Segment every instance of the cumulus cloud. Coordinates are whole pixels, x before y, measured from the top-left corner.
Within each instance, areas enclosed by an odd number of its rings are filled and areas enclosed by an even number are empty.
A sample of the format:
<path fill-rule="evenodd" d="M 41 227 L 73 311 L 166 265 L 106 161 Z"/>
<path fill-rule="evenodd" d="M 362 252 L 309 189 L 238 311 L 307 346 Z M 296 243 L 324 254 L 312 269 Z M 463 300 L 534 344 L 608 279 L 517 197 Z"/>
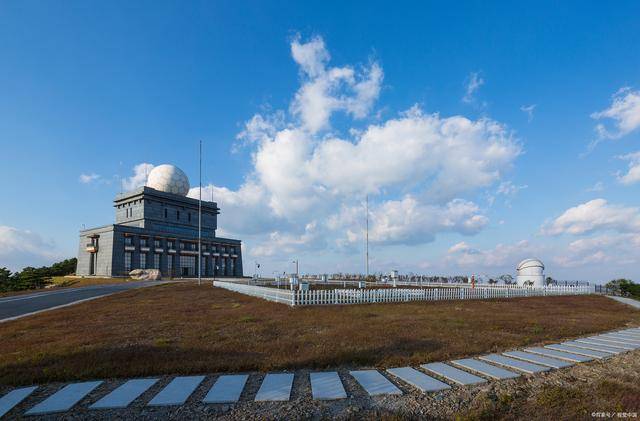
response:
<path fill-rule="evenodd" d="M 122 186 L 125 191 L 129 191 L 145 185 L 149 174 L 154 167 L 154 165 L 147 163 L 139 163 L 134 168 L 134 174 L 130 177 L 122 179 Z"/>
<path fill-rule="evenodd" d="M 383 71 L 377 63 L 373 62 L 359 71 L 349 66 L 339 67 L 327 67 L 330 56 L 322 39 L 317 37 L 306 43 L 301 43 L 298 36 L 291 44 L 291 51 L 294 61 L 300 66 L 303 82 L 296 94 L 290 108 L 293 114 L 299 118 L 304 128 L 313 133 L 328 127 L 331 115 L 335 112 L 341 110 L 358 119 L 366 117 L 379 94 L 383 77 Z"/>
<path fill-rule="evenodd" d="M 90 184 L 97 181 L 101 179 L 101 176 L 97 174 L 93 173 L 89 174 L 84 174 L 84 173 L 79 176 L 79 181 L 83 184 Z"/>
<path fill-rule="evenodd" d="M 13 227 L 0 225 L 0 267 L 6 266 L 13 271 L 17 271 L 27 266 L 32 266 L 36 267 L 50 264 L 62 258 L 61 253 L 58 252 L 56 246 L 52 241 L 48 241 L 44 239 L 38 234 L 28 230 L 21 230 Z"/>
<path fill-rule="evenodd" d="M 536 104 L 532 104 L 527 106 L 524 105 L 520 107 L 520 110 L 524 112 L 527 116 L 528 122 L 532 121 L 534 117 L 534 111 L 537 106 Z"/>
<path fill-rule="evenodd" d="M 469 75 L 466 87 L 466 91 L 462 101 L 466 103 L 473 103 L 475 100 L 475 94 L 479 89 L 485 82 L 478 72 L 473 72 Z"/>
<path fill-rule="evenodd" d="M 605 263 L 613 265 L 619 265 L 636 264 L 640 259 L 640 234 L 634 233 L 629 233 L 625 234 L 605 234 L 588 238 L 582 238 L 571 242 L 564 251 L 553 258 L 554 262 L 560 266 L 570 268 L 601 264 Z"/>
<path fill-rule="evenodd" d="M 640 209 L 635 207 L 627 207 L 620 205 L 609 204 L 605 199 L 595 199 L 568 209 L 562 215 L 544 225 L 541 231 L 548 235 L 572 234 L 577 235 L 588 234 L 597 231 L 611 230 L 623 233 L 640 231 Z"/>
<path fill-rule="evenodd" d="M 628 161 L 628 171 L 624 174 L 618 175 L 618 181 L 623 184 L 628 185 L 634 184 L 640 181 L 640 151 L 620 156 L 618 158 L 623 160 Z"/>
<path fill-rule="evenodd" d="M 237 189 L 214 185 L 205 186 L 203 197 L 217 201 L 221 207 L 220 224 L 232 235 L 242 236 L 250 245 L 248 255 L 267 256 L 319 249 L 347 252 L 357 249 L 363 240 L 365 194 L 370 196 L 370 241 L 374 244 L 414 244 L 432 241 L 438 233 L 451 232 L 471 236 L 486 227 L 488 219 L 481 208 L 469 199 L 479 191 L 494 187 L 512 167 L 522 148 L 507 126 L 488 118 L 474 120 L 458 115 L 444 117 L 437 113 L 426 113 L 417 105 L 388 119 L 360 127 L 347 127 L 344 135 L 331 130 L 331 117 L 338 111 L 353 119 L 362 119 L 370 113 L 379 94 L 384 71 L 374 61 L 358 68 L 352 66 L 332 67 L 328 51 L 321 37 L 305 42 L 296 37 L 291 43 L 291 54 L 301 73 L 301 87 L 294 95 L 288 112 L 258 113 L 248 120 L 238 137 L 243 146 L 251 149 L 253 169 Z M 198 194 L 194 187 L 189 195 Z"/>

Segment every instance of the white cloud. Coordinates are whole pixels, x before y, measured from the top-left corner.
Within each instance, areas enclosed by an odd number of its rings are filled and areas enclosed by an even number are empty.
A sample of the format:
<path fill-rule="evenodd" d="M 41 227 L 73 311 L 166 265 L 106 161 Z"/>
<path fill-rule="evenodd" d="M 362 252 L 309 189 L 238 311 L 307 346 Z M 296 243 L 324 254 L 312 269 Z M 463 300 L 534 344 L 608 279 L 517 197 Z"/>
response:
<path fill-rule="evenodd" d="M 45 240 L 38 234 L 28 230 L 21 230 L 13 227 L 0 225 L 0 267 L 6 266 L 13 271 L 17 271 L 27 266 L 37 267 L 50 264 L 63 258 L 61 254 L 57 250 L 56 246 L 53 242 Z"/>
<path fill-rule="evenodd" d="M 528 123 L 532 121 L 534 117 L 534 111 L 537 106 L 536 104 L 530 104 L 532 105 L 524 106 L 524 105 L 520 107 L 520 110 L 527 114 Z"/>
<path fill-rule="evenodd" d="M 466 87 L 466 91 L 462 101 L 466 103 L 471 103 L 475 101 L 475 94 L 484 83 L 484 79 L 480 76 L 478 72 L 470 73 Z"/>
<path fill-rule="evenodd" d="M 134 174 L 130 177 L 126 178 L 122 180 L 122 188 L 126 191 L 130 191 L 145 185 L 149 174 L 154 167 L 154 165 L 147 163 L 139 163 L 134 168 Z"/>
<path fill-rule="evenodd" d="M 442 117 L 438 113 L 426 114 L 417 106 L 392 118 L 362 127 L 346 127 L 343 135 L 321 131 L 329 127 L 332 114 L 339 110 L 356 119 L 366 116 L 378 96 L 383 70 L 374 62 L 358 72 L 351 67 L 329 67 L 329 55 L 321 38 L 305 43 L 296 38 L 291 45 L 291 53 L 302 74 L 301 87 L 294 96 L 288 113 L 278 111 L 269 115 L 257 114 L 249 119 L 238 137 L 245 147 L 251 148 L 253 168 L 237 190 L 215 185 L 206 186 L 203 197 L 217 201 L 221 207 L 220 224 L 229 234 L 243 238 L 249 255 L 274 257 L 299 251 L 318 250 L 353 251 L 362 245 L 364 229 L 364 196 L 370 194 L 370 241 L 376 245 L 426 243 L 443 231 L 472 235 L 483 229 L 489 222 L 482 209 L 468 199 L 479 191 L 495 186 L 512 167 L 522 148 L 504 125 L 488 118 L 472 120 L 462 116 Z"/>
<path fill-rule="evenodd" d="M 322 249 L 326 247 L 326 239 L 319 231 L 317 222 L 313 221 L 306 225 L 303 233 L 299 235 L 284 233 L 277 231 L 270 233 L 267 240 L 254 247 L 251 254 L 258 257 L 266 257 L 273 256 L 277 254 L 282 255 L 289 255 L 303 251 Z"/>
<path fill-rule="evenodd" d="M 582 238 L 571 242 L 563 252 L 554 257 L 554 262 L 563 267 L 572 268 L 585 266 L 606 264 L 620 266 L 620 265 L 637 264 L 640 260 L 640 234 L 630 233 L 626 234 L 605 234 L 598 236 L 587 238 Z"/>
<path fill-rule="evenodd" d="M 626 87 L 621 89 L 612 96 L 612 103 L 609 108 L 602 111 L 593 113 L 591 117 L 596 120 L 609 119 L 613 120 L 614 131 L 608 130 L 603 123 L 599 123 L 595 128 L 600 138 L 617 139 L 635 130 L 640 127 L 640 91 L 632 91 L 630 88 Z"/>
<path fill-rule="evenodd" d="M 609 204 L 605 199 L 595 199 L 568 209 L 559 217 L 543 226 L 542 232 L 548 235 L 570 234 L 579 235 L 591 233 L 596 231 L 611 230 L 617 231 L 623 233 L 640 231 L 640 209 L 633 207 L 626 207 L 619 205 Z"/>
<path fill-rule="evenodd" d="M 629 185 L 634 184 L 640 181 L 640 151 L 620 156 L 617 158 L 628 161 L 628 170 L 626 174 L 620 175 L 618 177 L 618 181 L 625 185 Z"/>
<path fill-rule="evenodd" d="M 84 184 L 89 184 L 98 181 L 101 177 L 100 175 L 93 173 L 89 174 L 81 174 L 79 177 L 79 181 Z"/>
<path fill-rule="evenodd" d="M 317 37 L 307 43 L 303 43 L 297 38 L 292 42 L 291 47 L 292 56 L 300 68 L 303 78 L 303 84 L 295 95 L 294 100 L 291 105 L 291 112 L 301 120 L 302 127 L 313 133 L 328 128 L 331 115 L 335 112 L 341 110 L 346 112 L 355 118 L 361 119 L 367 116 L 379 94 L 383 77 L 382 68 L 375 62 L 358 72 L 351 67 L 326 67 L 330 57 L 321 38 Z"/>
<path fill-rule="evenodd" d="M 523 259 L 539 254 L 541 250 L 531 244 L 525 239 L 514 244 L 498 244 L 492 248 L 484 250 L 472 247 L 465 242 L 460 242 L 450 247 L 444 259 L 447 265 L 461 267 L 469 267 L 478 269 L 495 270 L 502 269 L 500 270 L 512 271 L 517 263 Z"/>
<path fill-rule="evenodd" d="M 520 191 L 527 188 L 527 185 L 519 185 L 521 186 L 516 185 L 511 181 L 505 181 L 500 183 L 497 190 L 497 194 L 500 194 L 506 196 L 514 196 Z"/>
<path fill-rule="evenodd" d="M 604 183 L 600 181 L 598 181 L 592 186 L 586 189 L 585 191 L 590 192 L 600 192 L 604 190 Z"/>

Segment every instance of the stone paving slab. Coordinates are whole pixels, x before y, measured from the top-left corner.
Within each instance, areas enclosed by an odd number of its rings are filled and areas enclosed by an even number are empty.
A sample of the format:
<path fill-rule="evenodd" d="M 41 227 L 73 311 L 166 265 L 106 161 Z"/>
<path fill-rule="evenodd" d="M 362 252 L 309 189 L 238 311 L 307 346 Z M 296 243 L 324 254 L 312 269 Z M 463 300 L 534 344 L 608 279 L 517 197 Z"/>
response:
<path fill-rule="evenodd" d="M 610 358 L 614 353 L 593 350 L 561 344 L 553 344 L 545 346 L 545 348 L 574 354 L 583 355 L 599 359 Z"/>
<path fill-rule="evenodd" d="M 312 391 L 312 397 L 316 400 L 326 400 L 345 399 L 347 396 L 346 392 L 337 372 L 316 372 L 314 373 L 310 373 L 310 380 Z"/>
<path fill-rule="evenodd" d="M 615 335 L 618 335 L 629 338 L 633 340 L 640 340 L 640 334 L 629 333 L 623 332 L 616 332 Z"/>
<path fill-rule="evenodd" d="M 560 351 L 553 350 L 545 348 L 537 347 L 530 348 L 526 348 L 525 351 L 528 352 L 535 353 L 554 358 L 563 359 L 568 361 L 577 362 L 586 362 L 594 360 L 591 357 Z"/>
<path fill-rule="evenodd" d="M 578 342 L 594 344 L 599 344 L 617 348 L 628 351 L 636 349 L 636 347 L 632 345 L 617 342 L 594 338 L 575 339 Z"/>
<path fill-rule="evenodd" d="M 411 367 L 401 367 L 399 368 L 395 368 L 387 369 L 386 371 L 423 392 L 424 393 L 444 390 L 452 388 L 449 385 L 425 374 Z"/>
<path fill-rule="evenodd" d="M 446 379 L 461 385 L 470 385 L 483 383 L 487 382 L 487 380 L 451 366 L 443 363 L 435 362 L 437 363 L 432 363 L 421 365 L 421 367 L 428 371 L 432 372 L 445 378 Z"/>
<path fill-rule="evenodd" d="M 618 330 L 620 331 L 615 331 L 610 333 L 616 333 L 628 335 L 640 338 L 640 331 L 628 330 Z"/>
<path fill-rule="evenodd" d="M 558 369 L 574 365 L 573 363 L 553 358 L 527 352 L 521 351 L 510 351 L 508 352 L 504 352 L 503 355 L 519 359 L 536 364 L 544 365 L 553 368 Z"/>
<path fill-rule="evenodd" d="M 255 398 L 255 401 L 289 401 L 294 378 L 294 373 L 278 373 L 276 374 L 267 374 L 261 385 L 261 386 Z"/>
<path fill-rule="evenodd" d="M 128 381 L 117 388 L 107 395 L 102 398 L 97 402 L 90 406 L 91 409 L 124 408 L 125 408 L 143 393 L 156 383 L 159 379 L 136 379 Z"/>
<path fill-rule="evenodd" d="M 401 395 L 402 391 L 380 373 L 376 370 L 356 370 L 349 372 L 370 396 L 384 395 L 386 394 L 397 395 Z"/>
<path fill-rule="evenodd" d="M 627 335 L 615 333 L 611 333 L 604 336 L 621 339 L 632 343 L 640 345 L 640 339 L 637 339 Z"/>
<path fill-rule="evenodd" d="M 627 332 L 613 331 L 615 332 L 610 332 L 604 333 L 605 335 L 618 336 L 627 338 L 631 340 L 640 340 L 638 337 L 639 334 L 631 333 Z"/>
<path fill-rule="evenodd" d="M 606 335 L 599 335 L 601 336 L 596 336 L 595 338 L 608 341 L 624 344 L 633 346 L 634 348 L 635 349 L 640 347 L 640 342 L 633 341 L 623 338 L 614 336 Z"/>
<path fill-rule="evenodd" d="M 31 387 L 26 387 L 13 390 L 3 396 L 0 400 L 0 418 L 10 411 L 17 405 L 21 402 L 37 389 L 37 386 L 33 386 Z"/>
<path fill-rule="evenodd" d="M 616 348 L 605 345 L 597 345 L 575 341 L 567 341 L 562 344 L 580 348 L 589 349 L 599 351 L 604 351 L 609 352 L 615 354 L 619 354 L 626 351 L 624 349 Z"/>
<path fill-rule="evenodd" d="M 185 376 L 181 377 L 176 377 L 147 404 L 150 406 L 165 406 L 180 405 L 184 404 L 189 397 L 206 377 L 204 376 Z"/>
<path fill-rule="evenodd" d="M 86 382 L 69 384 L 58 391 L 26 412 L 27 415 L 32 415 L 49 413 L 62 412 L 70 409 L 81 400 L 102 383 L 102 381 L 93 381 L 91 382 Z"/>
<path fill-rule="evenodd" d="M 452 360 L 451 362 L 468 370 L 474 371 L 482 375 L 498 380 L 514 378 L 520 377 L 520 374 L 485 362 L 469 358 L 469 359 Z"/>
<path fill-rule="evenodd" d="M 552 368 L 540 365 L 525 361 L 520 360 L 502 355 L 496 354 L 489 354 L 491 355 L 479 356 L 480 359 L 514 369 L 528 374 L 532 374 L 540 372 L 548 371 Z"/>
<path fill-rule="evenodd" d="M 204 403 L 233 403 L 238 401 L 249 377 L 249 375 L 221 375 L 216 381 L 203 400 Z"/>

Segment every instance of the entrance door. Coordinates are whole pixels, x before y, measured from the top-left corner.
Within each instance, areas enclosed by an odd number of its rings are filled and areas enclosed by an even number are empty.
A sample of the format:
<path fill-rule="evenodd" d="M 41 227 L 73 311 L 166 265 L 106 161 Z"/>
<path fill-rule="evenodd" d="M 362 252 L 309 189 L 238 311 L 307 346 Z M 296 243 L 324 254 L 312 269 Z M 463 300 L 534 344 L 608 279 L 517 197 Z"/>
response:
<path fill-rule="evenodd" d="M 95 275 L 95 265 L 96 253 L 91 253 L 90 256 L 89 275 Z"/>

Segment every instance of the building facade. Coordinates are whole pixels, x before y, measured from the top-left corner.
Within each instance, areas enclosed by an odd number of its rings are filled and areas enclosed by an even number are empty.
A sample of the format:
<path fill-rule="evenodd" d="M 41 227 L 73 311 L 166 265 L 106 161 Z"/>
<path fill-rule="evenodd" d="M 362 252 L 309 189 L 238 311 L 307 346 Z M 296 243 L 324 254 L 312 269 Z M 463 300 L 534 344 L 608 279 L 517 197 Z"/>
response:
<path fill-rule="evenodd" d="M 159 269 L 163 277 L 179 277 L 190 278 L 198 276 L 198 229 L 199 201 L 182 195 L 145 186 L 133 191 L 117 195 L 114 202 L 116 216 L 114 224 L 80 231 L 77 275 L 113 277 L 128 276 L 133 269 Z M 243 275 L 241 248 L 241 240 L 216 237 L 217 216 L 220 212 L 216 202 L 202 201 L 201 255 L 202 277 L 239 277 Z"/>

